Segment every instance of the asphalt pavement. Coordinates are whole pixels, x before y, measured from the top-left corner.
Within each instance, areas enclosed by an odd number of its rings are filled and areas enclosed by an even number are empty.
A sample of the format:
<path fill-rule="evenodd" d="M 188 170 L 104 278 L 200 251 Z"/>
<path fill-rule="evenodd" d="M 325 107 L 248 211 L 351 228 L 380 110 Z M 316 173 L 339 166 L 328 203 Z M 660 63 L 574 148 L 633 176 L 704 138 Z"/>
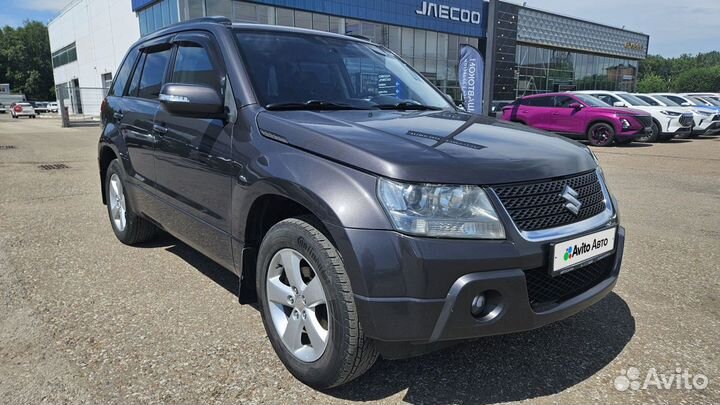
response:
<path fill-rule="evenodd" d="M 421 357 L 397 361 L 380 360 L 366 375 L 345 386 L 322 393 L 302 385 L 287 372 L 273 352 L 255 307 L 237 304 L 235 276 L 168 235 L 141 247 L 127 247 L 116 241 L 100 198 L 96 153 L 99 127 L 61 129 L 57 119 L 11 120 L 8 114 L 0 114 L 0 403 L 178 403 L 325 404 L 347 402 L 434 404 L 450 403 L 491 404 L 517 401 L 536 404 L 567 403 L 639 404 L 720 403 L 720 263 L 720 137 L 594 149 L 602 163 L 611 190 L 618 198 L 627 238 L 623 269 L 616 290 L 600 303 L 568 319 L 534 331 L 479 339 Z M 40 165 L 63 164 L 66 168 L 43 170 Z"/>

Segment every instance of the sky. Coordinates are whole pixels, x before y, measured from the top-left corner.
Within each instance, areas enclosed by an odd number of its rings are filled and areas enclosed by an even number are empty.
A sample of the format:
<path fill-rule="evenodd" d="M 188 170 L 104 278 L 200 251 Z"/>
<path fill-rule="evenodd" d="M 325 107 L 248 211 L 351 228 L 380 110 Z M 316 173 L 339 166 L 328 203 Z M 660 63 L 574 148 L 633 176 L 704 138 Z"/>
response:
<path fill-rule="evenodd" d="M 526 0 L 527 6 L 605 24 L 645 33 L 650 35 L 649 53 L 670 57 L 678 56 L 684 53 L 696 54 L 720 49 L 720 0 L 537 0 Z M 48 23 L 70 0 L 0 0 L 0 25 L 20 26 L 25 19 L 35 19 Z M 524 2 L 520 0 L 508 0 L 520 4 Z M 114 0 L 130 2 L 132 0 Z M 449 4 L 453 0 L 444 0 Z"/>

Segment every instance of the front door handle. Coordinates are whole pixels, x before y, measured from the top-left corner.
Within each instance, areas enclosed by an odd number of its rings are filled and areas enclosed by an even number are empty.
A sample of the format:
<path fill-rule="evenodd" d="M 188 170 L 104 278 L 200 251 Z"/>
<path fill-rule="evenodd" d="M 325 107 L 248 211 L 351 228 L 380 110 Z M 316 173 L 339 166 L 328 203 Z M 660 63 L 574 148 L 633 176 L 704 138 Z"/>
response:
<path fill-rule="evenodd" d="M 123 119 L 124 115 L 122 112 L 115 112 L 114 111 L 113 116 L 117 121 L 121 121 Z"/>
<path fill-rule="evenodd" d="M 158 124 L 154 124 L 153 127 L 153 131 L 159 134 L 166 134 L 168 131 L 167 127 Z"/>

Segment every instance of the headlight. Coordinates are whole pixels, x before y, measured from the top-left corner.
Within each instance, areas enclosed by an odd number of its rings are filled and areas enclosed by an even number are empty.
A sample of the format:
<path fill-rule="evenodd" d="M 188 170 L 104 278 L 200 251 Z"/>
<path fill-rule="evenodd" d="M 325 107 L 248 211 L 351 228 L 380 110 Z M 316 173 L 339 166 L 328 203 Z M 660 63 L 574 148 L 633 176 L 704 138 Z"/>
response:
<path fill-rule="evenodd" d="M 490 239 L 505 239 L 504 228 L 497 215 L 484 190 L 477 186 L 459 185 L 407 184 L 383 179 L 379 179 L 377 190 L 379 200 L 387 212 L 395 229 L 400 232 L 416 235 L 435 237 Z"/>
<path fill-rule="evenodd" d="M 702 110 L 694 110 L 695 113 L 705 116 L 709 116 L 713 113 Z"/>
<path fill-rule="evenodd" d="M 683 114 L 679 112 L 678 112 L 663 110 L 664 111 L 660 111 L 660 113 L 666 115 L 666 116 L 670 116 L 675 117 L 680 116 Z"/>
<path fill-rule="evenodd" d="M 620 121 L 623 129 L 627 129 L 631 127 L 631 125 L 629 121 L 627 119 L 623 118 Z"/>

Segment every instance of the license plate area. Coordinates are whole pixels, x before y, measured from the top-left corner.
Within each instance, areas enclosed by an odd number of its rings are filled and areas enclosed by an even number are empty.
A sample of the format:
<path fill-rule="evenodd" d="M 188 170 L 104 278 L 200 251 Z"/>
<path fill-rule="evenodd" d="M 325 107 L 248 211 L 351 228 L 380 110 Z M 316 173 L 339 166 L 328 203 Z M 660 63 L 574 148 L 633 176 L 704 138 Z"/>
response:
<path fill-rule="evenodd" d="M 562 242 L 551 244 L 550 251 L 550 259 L 549 274 L 554 277 L 563 274 L 601 259 L 613 253 L 615 249 L 615 242 L 617 231 L 617 226 L 597 232 L 592 233 Z"/>

